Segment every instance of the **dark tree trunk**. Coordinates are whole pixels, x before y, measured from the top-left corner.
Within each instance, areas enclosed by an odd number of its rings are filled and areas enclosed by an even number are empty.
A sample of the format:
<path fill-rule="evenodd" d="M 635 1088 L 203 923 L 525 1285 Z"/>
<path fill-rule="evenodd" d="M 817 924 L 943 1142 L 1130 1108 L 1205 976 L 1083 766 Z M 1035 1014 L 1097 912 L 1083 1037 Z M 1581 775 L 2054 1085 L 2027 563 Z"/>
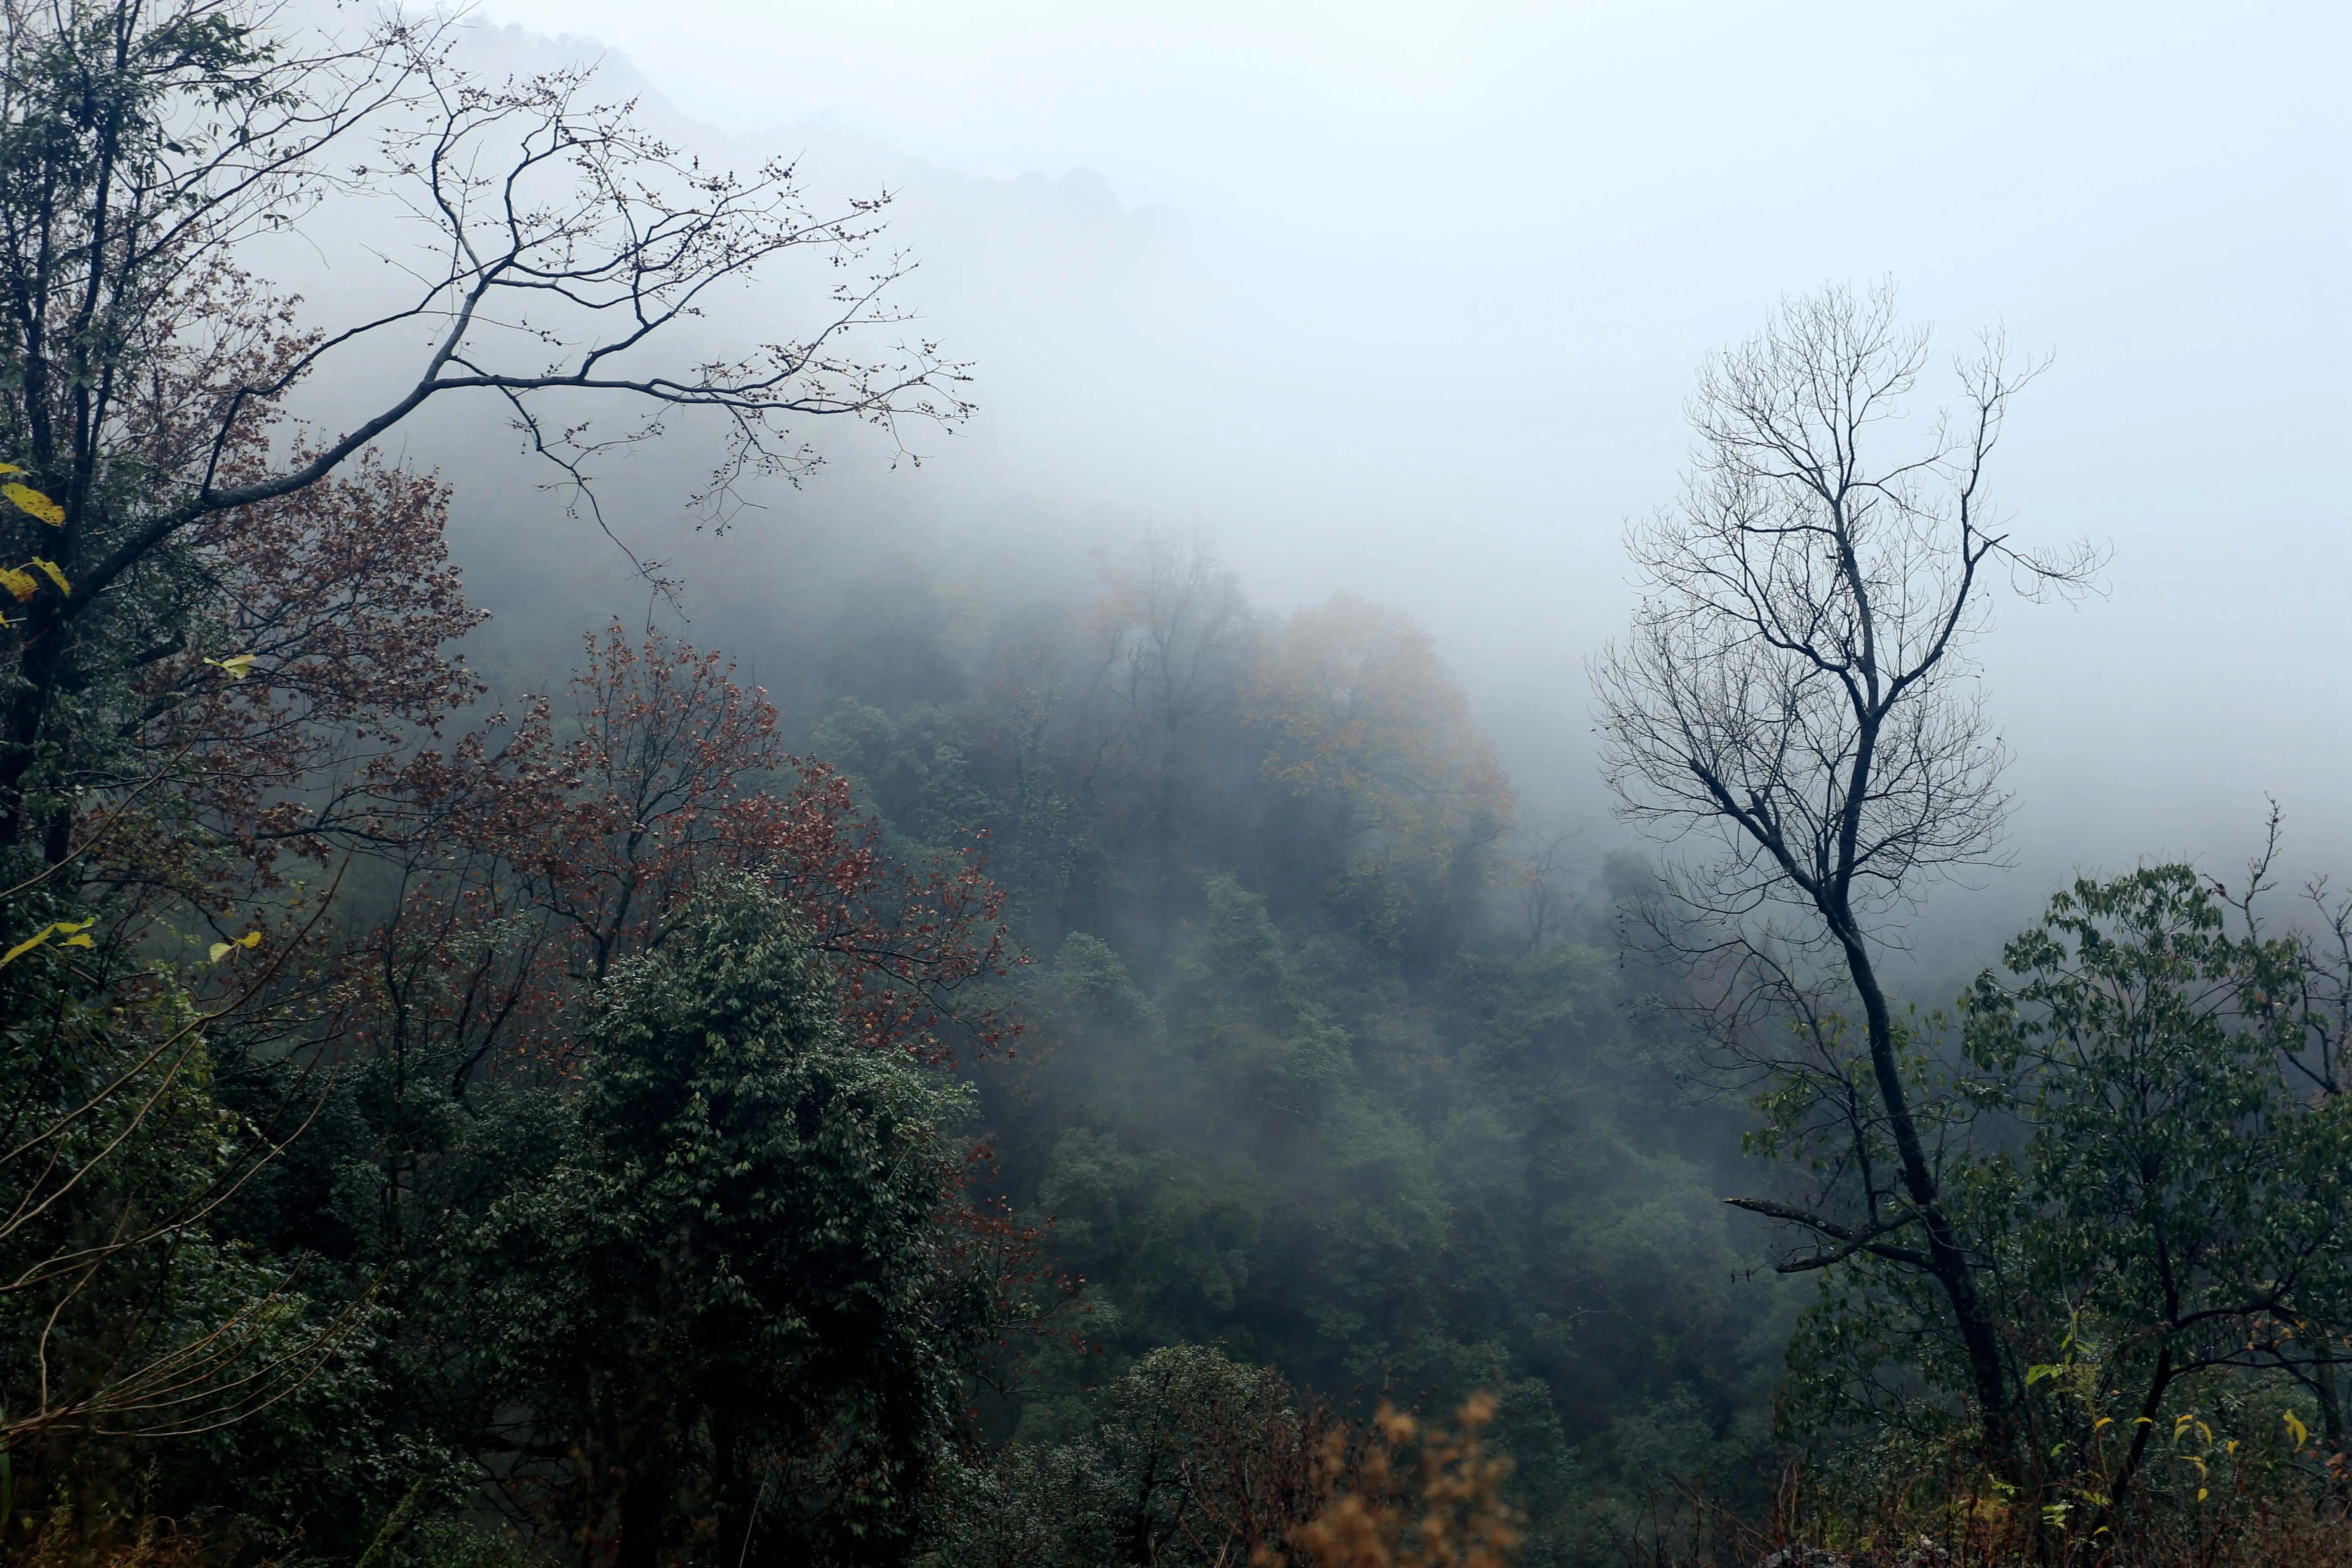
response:
<path fill-rule="evenodd" d="M 49 608 L 45 596 L 32 606 L 16 688 L 0 720 L 0 853 L 38 838 L 50 865 L 64 858 L 71 824 L 70 807 L 64 806 L 37 820 L 30 798 L 38 783 L 35 774 L 55 694 L 63 683 L 69 626 Z"/>
<path fill-rule="evenodd" d="M 1969 1363 L 1990 1465 L 2011 1480 L 2018 1458 L 2002 1355 L 1990 1311 L 1976 1282 L 1974 1270 L 1941 1203 L 1940 1192 L 1909 1109 L 1895 1050 L 1891 1011 L 1864 942 L 1849 915 L 1841 923 L 1841 940 L 1849 972 L 1864 1008 L 1874 1079 L 1895 1143 L 1904 1187 L 1927 1237 L 1931 1272 L 1948 1300 Z"/>

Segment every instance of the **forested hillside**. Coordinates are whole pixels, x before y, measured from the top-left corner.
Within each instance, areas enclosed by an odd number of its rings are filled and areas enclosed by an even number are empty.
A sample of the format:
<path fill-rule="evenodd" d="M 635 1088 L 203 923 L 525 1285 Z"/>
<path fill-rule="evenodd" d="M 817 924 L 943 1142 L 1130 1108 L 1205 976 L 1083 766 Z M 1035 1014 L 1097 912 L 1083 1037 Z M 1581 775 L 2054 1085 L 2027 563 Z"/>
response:
<path fill-rule="evenodd" d="M 2352 1307 L 2352 900 L 2276 887 L 2284 818 L 2242 876 L 2168 860 L 2072 882 L 1956 996 L 1903 994 L 1905 922 L 1940 885 L 2001 867 L 2007 750 L 1980 694 L 1991 603 L 2098 592 L 2102 552 L 2031 540 L 1986 500 L 2002 426 L 2036 371 L 1989 333 L 1933 419 L 1904 424 L 1936 361 L 1887 286 L 1801 295 L 1701 368 L 1679 500 L 1628 533 L 1639 602 L 1590 671 L 1603 780 L 1646 847 L 1613 853 L 1520 805 L 1442 650 L 1408 609 L 1342 592 L 1289 609 L 1256 605 L 1206 528 L 1100 529 L 1088 555 L 1007 537 L 980 574 L 850 536 L 762 609 L 737 582 L 719 626 L 789 617 L 787 668 L 740 668 L 631 527 L 608 463 L 698 471 L 677 506 L 714 531 L 814 489 L 825 432 L 867 426 L 893 453 L 971 419 L 974 368 L 915 333 L 885 194 L 821 206 L 785 163 L 721 174 L 569 67 L 504 78 L 468 71 L 456 22 L 394 18 L 329 38 L 229 0 L 9 6 L 0 104 L 0 1560 L 107 1566 L 1214 1565 L 2294 1563 L 2347 1560 Z M 400 457 L 425 409 L 494 410 L 520 447 L 479 508 L 565 583 L 586 551 L 617 563 L 646 613 L 576 626 L 560 591 L 487 626 L 457 561 L 457 481 Z M 274 238 L 392 232 L 411 236 L 379 303 L 336 318 L 247 265 Z M 697 556 L 781 546 L 740 529 Z"/>
<path fill-rule="evenodd" d="M 844 650 L 833 668 L 842 689 L 811 743 L 875 802 L 902 854 L 950 853 L 980 834 L 1032 965 L 1013 978 L 1018 1056 L 982 1075 L 982 1124 L 1016 1211 L 1041 1220 L 1055 1265 L 1086 1283 L 1065 1317 L 1087 1353 L 1041 1349 L 1003 1415 L 1024 1439 L 1069 1432 L 1087 1419 L 1078 1393 L 1160 1344 L 1216 1344 L 1348 1402 L 1381 1394 L 1446 1406 L 1476 1386 L 1503 1394 L 1502 1426 L 1553 1511 L 1622 1504 L 1659 1466 L 1742 1471 L 1757 1456 L 1789 1304 L 1717 1200 L 1737 1155 L 1738 1112 L 1686 1081 L 1685 1057 L 1643 1005 L 1643 973 L 1620 962 L 1606 876 L 1512 828 L 1512 799 L 1431 643 L 1402 613 L 1343 596 L 1283 618 L 1256 614 L 1200 535 L 1158 535 L 1108 568 L 1094 603 L 968 610 L 974 634 L 960 650 L 941 633 Z"/>

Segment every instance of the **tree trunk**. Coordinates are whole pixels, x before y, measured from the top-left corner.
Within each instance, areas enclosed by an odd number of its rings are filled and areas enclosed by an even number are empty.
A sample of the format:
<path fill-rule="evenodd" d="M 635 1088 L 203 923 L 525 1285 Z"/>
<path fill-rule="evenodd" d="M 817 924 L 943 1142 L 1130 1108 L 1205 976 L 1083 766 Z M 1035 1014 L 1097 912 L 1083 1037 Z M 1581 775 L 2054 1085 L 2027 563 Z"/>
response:
<path fill-rule="evenodd" d="M 71 807 L 62 805 L 50 820 L 34 821 L 27 804 L 54 693 L 60 689 L 65 672 L 68 625 L 41 601 L 30 610 L 16 690 L 11 694 L 0 722 L 0 853 L 39 837 L 49 864 L 62 860 L 70 837 Z"/>
<path fill-rule="evenodd" d="M 1838 921 L 1849 973 L 1864 1007 L 1873 1074 L 1895 1143 L 1906 1191 L 1926 1230 L 1932 1274 L 1946 1296 L 1969 1361 L 1989 1465 L 2006 1479 L 2014 1479 L 2017 1457 L 2002 1355 L 1990 1310 L 1975 1283 L 1973 1269 L 1941 1205 L 1940 1193 L 1909 1110 L 1896 1057 L 1891 1012 L 1866 949 L 1850 915 Z"/>
<path fill-rule="evenodd" d="M 614 1558 L 614 1568 L 659 1568 L 664 1526 L 671 1492 L 667 1468 L 648 1454 L 625 1475 L 621 1487 Z"/>
<path fill-rule="evenodd" d="M 2120 1515 L 2141 1463 L 2172 1377 L 2172 1349 L 2168 1336 L 2159 1347 L 2157 1363 L 2149 1382 L 2125 1461 L 2109 1491 L 2107 1501 L 2094 1516 L 2087 1533 L 2092 1536 Z"/>
<path fill-rule="evenodd" d="M 2311 1380 L 2321 1420 L 2321 1437 L 2329 1458 L 2332 1487 L 2340 1499 L 2352 1494 L 2352 1475 L 2347 1475 L 2347 1466 L 2332 1462 L 2347 1453 L 2347 1436 L 2333 1327 L 2322 1327 L 2310 1341 L 2315 1350 Z"/>

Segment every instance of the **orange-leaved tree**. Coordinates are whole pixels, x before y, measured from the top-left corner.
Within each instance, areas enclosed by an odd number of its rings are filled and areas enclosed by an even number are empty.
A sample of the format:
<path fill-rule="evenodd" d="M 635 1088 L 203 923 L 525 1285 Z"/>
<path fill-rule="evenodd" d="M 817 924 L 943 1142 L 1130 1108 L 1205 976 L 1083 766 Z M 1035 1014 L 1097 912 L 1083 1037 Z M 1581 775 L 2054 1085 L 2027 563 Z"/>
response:
<path fill-rule="evenodd" d="M 1513 805 L 1510 786 L 1470 716 L 1465 697 L 1439 659 L 1429 634 L 1402 612 L 1340 593 L 1324 605 L 1295 613 L 1261 671 L 1249 700 L 1249 719 L 1267 733 L 1265 776 L 1287 787 L 1302 816 L 1306 840 L 1319 845 L 1326 893 L 1350 908 L 1370 932 L 1393 942 L 1421 917 L 1444 914 L 1479 872 L 1479 854 L 1508 827 Z"/>
<path fill-rule="evenodd" d="M 1484 1392 L 1472 1394 L 1456 1412 L 1456 1429 L 1430 1426 L 1382 1402 L 1367 1434 L 1336 1430 L 1324 1436 L 1317 1468 L 1318 1507 L 1310 1519 L 1288 1532 L 1289 1554 L 1265 1547 L 1253 1553 L 1255 1568 L 1279 1568 L 1290 1563 L 1304 1568 L 1504 1568 L 1515 1559 L 1523 1540 L 1520 1516 L 1501 1493 L 1513 1467 L 1509 1457 L 1486 1450 L 1479 1436 L 1497 1414 L 1497 1400 Z"/>

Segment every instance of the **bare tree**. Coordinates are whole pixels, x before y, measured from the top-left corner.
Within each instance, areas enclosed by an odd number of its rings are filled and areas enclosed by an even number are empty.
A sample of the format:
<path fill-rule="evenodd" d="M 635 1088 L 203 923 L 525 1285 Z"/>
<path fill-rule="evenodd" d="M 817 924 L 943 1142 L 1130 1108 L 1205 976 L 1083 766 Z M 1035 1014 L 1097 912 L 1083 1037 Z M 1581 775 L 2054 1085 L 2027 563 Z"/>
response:
<path fill-rule="evenodd" d="M 1510 830 L 1511 850 L 1504 865 L 1509 886 L 1516 891 L 1526 925 L 1528 952 L 1537 952 L 1557 934 L 1571 907 L 1570 872 L 1580 863 L 1583 835 L 1580 828 L 1556 824 L 1542 827 L 1520 824 Z"/>
<path fill-rule="evenodd" d="M 1134 773 L 1158 778 L 1171 772 L 1171 755 L 1192 727 L 1235 704 L 1240 679 L 1234 657 L 1249 628 L 1249 610 L 1237 575 L 1216 556 L 1214 536 L 1203 527 L 1174 531 L 1155 527 L 1145 531 L 1130 566 L 1105 568 L 1108 591 L 1097 610 L 1092 629 L 1096 644 L 1091 695 L 1110 709 L 1110 721 L 1097 739 L 1095 775 L 1109 775 L 1101 787 L 1115 788 Z"/>
<path fill-rule="evenodd" d="M 1096 612 L 1086 710 L 1096 717 L 1084 773 L 1089 792 L 1129 795 L 1158 855 L 1156 908 L 1163 942 L 1171 928 L 1178 858 L 1200 763 L 1191 743 L 1199 725 L 1234 708 L 1240 699 L 1253 621 L 1237 574 L 1216 556 L 1213 535 L 1205 528 L 1174 531 L 1152 528 L 1144 532 L 1131 566 L 1105 568 L 1108 591 Z"/>
<path fill-rule="evenodd" d="M 681 411 L 718 420 L 728 446 L 697 500 L 724 515 L 737 482 L 750 474 L 797 478 L 817 459 L 790 431 L 798 417 L 845 416 L 895 429 L 901 419 L 961 419 L 962 371 L 925 341 L 899 337 L 886 293 L 909 264 L 875 250 L 887 194 L 820 213 L 803 199 L 791 165 L 772 163 L 745 176 L 709 167 L 641 127 L 631 104 L 597 101 L 580 70 L 486 82 L 453 63 L 451 26 L 390 20 L 354 43 L 304 38 L 253 0 L 0 0 L 0 454 L 20 472 L 8 585 L 25 604 L 8 651 L 14 677 L 0 705 L 0 847 L 39 841 L 52 862 L 67 853 L 84 752 L 108 728 L 83 697 L 173 641 L 169 593 L 195 524 L 315 486 L 430 401 L 456 392 L 488 395 L 593 510 L 586 462 L 614 443 L 656 437 Z M 392 198 L 417 226 L 407 294 L 374 317 L 297 329 L 297 310 L 241 268 L 247 241 L 317 216 L 340 196 Z M 770 263 L 802 251 L 820 257 L 839 280 L 803 336 L 711 353 L 691 342 L 696 318 Z M 381 353 L 414 353 L 373 410 L 341 432 L 272 432 L 293 389 L 316 377 L 384 384 Z M 592 422 L 610 403 L 634 404 L 644 418 L 615 433 Z"/>
<path fill-rule="evenodd" d="M 1899 324 L 1891 285 L 1859 297 L 1839 287 L 1786 302 L 1762 334 L 1712 359 L 1688 410 L 1699 438 L 1679 505 L 1630 532 L 1644 589 L 1629 634 L 1593 664 L 1605 770 L 1624 815 L 1664 837 L 1696 845 L 1670 868 L 1676 943 L 1695 964 L 1711 1036 L 1756 1087 L 1773 1092 L 1824 1174 L 1809 1205 L 1733 1200 L 1808 1234 L 1812 1245 L 1780 1268 L 1816 1269 L 1864 1252 L 1932 1279 L 1948 1307 L 1990 1451 L 2007 1449 L 2011 1384 L 1973 1257 L 1954 1227 L 1939 1178 L 1936 1121 L 1921 1115 L 1878 964 L 1901 913 L 1938 877 L 1999 864 L 2004 752 L 1979 704 L 1969 647 L 1986 627 L 1990 591 L 2001 575 L 2028 595 L 2084 589 L 2098 563 L 2086 545 L 2045 556 L 2021 548 L 1987 505 L 1984 476 L 2011 398 L 2038 367 L 2011 365 L 1997 335 L 1958 368 L 1962 408 L 1937 418 L 1921 449 L 1890 460 L 1877 455 L 1929 359 L 1928 333 Z M 1837 1012 L 1846 997 L 1860 1005 L 1866 1038 L 1856 1060 Z"/>

